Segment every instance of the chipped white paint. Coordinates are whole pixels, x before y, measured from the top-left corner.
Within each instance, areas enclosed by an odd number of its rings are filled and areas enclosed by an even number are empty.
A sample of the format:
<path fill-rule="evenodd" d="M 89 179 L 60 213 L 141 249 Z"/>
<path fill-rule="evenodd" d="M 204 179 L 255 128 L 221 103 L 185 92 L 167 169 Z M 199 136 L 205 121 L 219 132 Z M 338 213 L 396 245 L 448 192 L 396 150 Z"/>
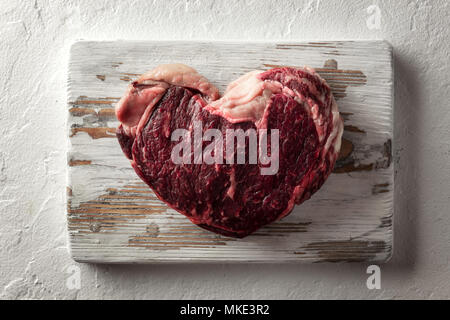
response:
<path fill-rule="evenodd" d="M 69 133 L 70 139 L 69 162 L 69 229 L 71 252 L 74 259 L 81 262 L 156 262 L 235 261 L 269 262 L 292 261 L 308 262 L 329 261 L 387 261 L 392 251 L 393 179 L 393 164 L 391 160 L 393 84 L 392 79 L 392 53 L 390 45 L 385 42 L 255 43 L 196 42 L 78 42 L 72 46 L 69 70 Z M 276 65 L 299 66 L 307 64 L 315 68 L 330 84 L 335 94 L 347 128 L 344 137 L 353 148 L 335 169 L 341 173 L 333 174 L 319 192 L 309 201 L 299 206 L 286 218 L 262 229 L 247 238 L 238 240 L 220 236 L 191 225 L 188 219 L 158 201 L 152 192 L 137 177 L 114 137 L 114 130 L 117 126 L 112 110 L 131 79 L 159 64 L 173 62 L 187 63 L 216 84 L 222 93 L 228 83 L 250 70 L 264 70 Z M 157 225 L 159 232 L 155 234 L 146 232 L 149 224 Z M 337 61 L 338 70 L 329 67 L 330 62 L 335 66 Z"/>

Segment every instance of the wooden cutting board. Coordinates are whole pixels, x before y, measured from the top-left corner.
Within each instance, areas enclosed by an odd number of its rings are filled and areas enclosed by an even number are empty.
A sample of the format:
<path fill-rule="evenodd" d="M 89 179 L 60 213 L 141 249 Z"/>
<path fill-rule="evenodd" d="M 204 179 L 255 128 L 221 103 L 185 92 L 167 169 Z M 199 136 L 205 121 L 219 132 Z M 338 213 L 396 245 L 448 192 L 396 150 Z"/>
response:
<path fill-rule="evenodd" d="M 71 255 L 75 261 L 101 263 L 211 262 L 353 262 L 386 261 L 391 255 L 393 243 L 393 197 L 394 183 L 392 153 L 393 129 L 393 88 L 392 47 L 386 42 L 255 43 L 197 42 L 115 41 L 111 42 L 78 42 L 72 45 L 68 81 L 69 173 L 67 213 Z M 114 115 L 114 107 L 130 82 L 144 72 L 161 63 L 182 62 L 195 68 L 223 92 L 226 84 L 249 71 L 257 69 L 264 70 L 277 66 L 312 66 L 329 82 L 346 123 L 341 155 L 333 173 L 322 188 L 310 200 L 299 206 L 286 218 L 263 228 L 245 239 L 228 238 L 204 230 L 190 223 L 188 219 L 161 203 L 149 188 L 139 179 L 123 154 L 115 137 L 115 129 L 118 123 Z"/>

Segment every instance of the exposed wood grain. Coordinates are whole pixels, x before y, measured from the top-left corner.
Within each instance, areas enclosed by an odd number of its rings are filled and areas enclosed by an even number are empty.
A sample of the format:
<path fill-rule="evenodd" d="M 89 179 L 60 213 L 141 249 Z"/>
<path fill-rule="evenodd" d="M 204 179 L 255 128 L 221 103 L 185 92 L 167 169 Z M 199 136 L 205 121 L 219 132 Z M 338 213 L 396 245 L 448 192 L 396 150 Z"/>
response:
<path fill-rule="evenodd" d="M 394 188 L 392 152 L 392 62 L 390 45 L 383 42 L 256 43 L 252 44 L 196 42 L 77 42 L 72 48 L 69 68 L 68 95 L 69 133 L 70 149 L 68 157 L 69 177 L 67 213 L 71 254 L 74 259 L 81 262 L 115 263 L 198 262 L 332 262 L 387 261 L 392 251 L 393 192 Z M 170 62 L 181 62 L 192 66 L 212 81 L 223 92 L 228 83 L 244 73 L 256 69 L 264 70 L 278 66 L 312 66 L 327 80 L 337 100 L 345 125 L 344 137 L 338 162 L 333 173 L 318 193 L 309 201 L 295 208 L 293 213 L 281 221 L 268 225 L 249 237 L 238 240 L 217 235 L 199 228 L 158 200 L 152 191 L 139 179 L 122 153 L 115 137 L 116 120 L 113 109 L 129 83 L 154 66 Z"/>

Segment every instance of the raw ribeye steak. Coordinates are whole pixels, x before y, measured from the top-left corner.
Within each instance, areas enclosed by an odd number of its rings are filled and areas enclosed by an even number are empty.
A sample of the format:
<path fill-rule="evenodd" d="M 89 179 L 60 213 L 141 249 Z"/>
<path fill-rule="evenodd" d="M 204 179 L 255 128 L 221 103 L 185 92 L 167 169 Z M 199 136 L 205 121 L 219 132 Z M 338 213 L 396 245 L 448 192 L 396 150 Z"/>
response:
<path fill-rule="evenodd" d="M 117 137 L 122 148 L 136 172 L 150 187 L 160 199 L 201 227 L 220 234 L 233 237 L 245 237 L 263 226 L 286 216 L 291 212 L 295 204 L 299 204 L 308 199 L 321 187 L 331 172 L 339 153 L 343 128 L 337 105 L 328 85 L 312 68 L 277 68 L 266 71 L 253 71 L 230 83 L 224 94 L 221 98 L 218 89 L 192 68 L 181 64 L 160 65 L 131 84 L 116 108 L 116 115 L 121 124 L 117 130 Z"/>

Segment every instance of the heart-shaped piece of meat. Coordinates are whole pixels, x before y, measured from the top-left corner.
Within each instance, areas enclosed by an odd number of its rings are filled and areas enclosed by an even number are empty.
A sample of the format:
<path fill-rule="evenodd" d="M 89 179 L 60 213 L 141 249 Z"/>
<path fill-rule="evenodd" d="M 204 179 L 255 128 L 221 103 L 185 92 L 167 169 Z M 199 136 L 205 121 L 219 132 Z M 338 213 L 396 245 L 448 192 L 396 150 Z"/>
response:
<path fill-rule="evenodd" d="M 265 225 L 288 215 L 296 204 L 302 203 L 321 187 L 333 169 L 340 148 L 343 126 L 335 100 L 326 82 L 311 68 L 278 68 L 265 71 L 253 71 L 232 82 L 221 98 L 217 88 L 192 68 L 181 64 L 160 65 L 132 83 L 116 108 L 116 115 L 121 124 L 117 130 L 117 136 L 123 150 L 137 173 L 151 188 L 160 199 L 201 227 L 226 236 L 245 237 Z"/>

